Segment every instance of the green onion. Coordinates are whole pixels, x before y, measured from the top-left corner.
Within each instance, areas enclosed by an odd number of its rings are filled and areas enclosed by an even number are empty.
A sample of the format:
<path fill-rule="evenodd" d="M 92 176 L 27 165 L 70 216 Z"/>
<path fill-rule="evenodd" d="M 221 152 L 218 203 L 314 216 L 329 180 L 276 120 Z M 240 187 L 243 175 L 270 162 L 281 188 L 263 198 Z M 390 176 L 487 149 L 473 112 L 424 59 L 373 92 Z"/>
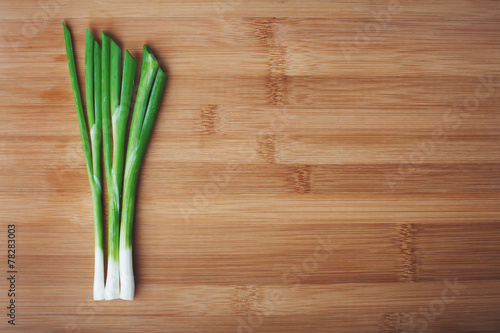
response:
<path fill-rule="evenodd" d="M 125 137 L 129 111 L 132 97 L 135 75 L 137 64 L 128 51 L 126 51 L 123 72 L 123 81 L 122 83 L 120 70 L 121 66 L 121 50 L 113 40 L 110 40 L 110 90 L 110 108 L 106 117 L 106 123 L 111 115 L 112 143 L 112 165 L 109 160 L 105 160 L 105 168 L 107 176 L 108 202 L 108 270 L 106 283 L 105 298 L 108 300 L 119 298 L 120 294 L 119 273 L 119 233 L 120 203 L 124 165 Z M 104 141 L 110 142 L 111 138 L 108 130 Z M 120 98 L 120 82 L 122 90 Z"/>
<path fill-rule="evenodd" d="M 133 271 L 132 243 L 133 220 L 137 183 L 140 169 L 156 118 L 167 79 L 166 73 L 160 68 L 157 75 L 158 62 L 150 48 L 145 45 L 143 48 L 143 56 L 140 80 L 130 128 L 125 167 L 123 196 L 120 233 L 120 249 L 119 258 L 121 287 L 120 298 L 128 300 L 132 300 L 134 296 L 135 286 Z"/>
<path fill-rule="evenodd" d="M 115 194 L 114 183 L 112 177 L 112 149 L 111 145 L 110 98 L 110 37 L 104 30 L 102 33 L 102 62 L 101 66 L 102 80 L 102 120 L 103 142 L 104 169 L 105 171 L 108 196 L 108 274 L 105 292 L 105 299 L 111 299 L 116 298 L 114 292 L 118 287 L 113 272 L 114 261 L 109 262 L 109 254 L 113 252 L 115 246 L 114 241 L 114 229 L 115 223 L 113 219 L 116 215 L 115 211 L 119 209 Z"/>
<path fill-rule="evenodd" d="M 86 42 L 86 47 L 85 72 L 88 78 L 90 73 L 90 80 L 86 79 L 86 94 L 88 125 L 90 128 L 90 142 L 84 114 L 82 100 L 78 82 L 71 34 L 63 22 L 63 30 L 70 77 L 76 108 L 87 172 L 91 187 L 91 191 L 93 200 L 94 218 L 95 250 L 94 285 L 94 300 L 100 300 L 104 299 L 104 269 L 103 246 L 102 209 L 102 192 L 100 166 L 101 168 L 100 158 L 101 130 L 100 125 L 101 115 L 94 108 L 93 84 L 91 82 L 94 63 L 93 55 L 94 51 L 94 41 L 91 33 L 87 29 Z"/>
<path fill-rule="evenodd" d="M 122 72 L 122 51 L 106 32 L 102 31 L 102 49 L 88 28 L 86 32 L 85 63 L 85 83 L 87 120 L 85 117 L 76 69 L 71 34 L 63 22 L 63 30 L 70 77 L 76 108 L 87 172 L 90 181 L 94 213 L 95 255 L 94 280 L 94 300 L 122 298 L 128 300 L 133 300 L 135 289 L 132 259 L 132 241 L 133 219 L 139 173 L 154 126 L 167 80 L 167 74 L 159 67 L 158 62 L 150 48 L 144 44 L 141 74 L 132 118 L 125 159 L 125 148 L 127 124 L 132 100 L 137 63 L 127 50 L 125 53 Z M 108 196 L 108 268 L 106 286 L 104 281 L 102 179 L 101 164 L 104 163 Z M 101 147 L 104 152 L 101 159 Z"/>

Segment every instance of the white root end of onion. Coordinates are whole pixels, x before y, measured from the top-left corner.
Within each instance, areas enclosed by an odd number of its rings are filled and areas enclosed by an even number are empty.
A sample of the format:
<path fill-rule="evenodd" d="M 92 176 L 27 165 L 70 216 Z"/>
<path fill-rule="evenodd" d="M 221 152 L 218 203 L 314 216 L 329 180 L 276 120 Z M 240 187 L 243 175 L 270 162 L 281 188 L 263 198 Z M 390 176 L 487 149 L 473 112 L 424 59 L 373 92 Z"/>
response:
<path fill-rule="evenodd" d="M 133 300 L 135 289 L 135 284 L 133 271 L 133 267 L 132 248 L 120 248 L 119 256 L 120 278 L 121 287 L 120 292 L 120 298 L 126 300 Z"/>
<path fill-rule="evenodd" d="M 108 256 L 108 266 L 106 282 L 105 291 L 105 299 L 108 300 L 118 299 L 120 296 L 119 268 L 119 262 Z"/>
<path fill-rule="evenodd" d="M 104 300 L 105 298 L 104 272 L 104 262 L 103 251 L 99 248 L 95 248 L 95 257 L 94 280 L 94 295 L 93 293 L 94 300 Z"/>

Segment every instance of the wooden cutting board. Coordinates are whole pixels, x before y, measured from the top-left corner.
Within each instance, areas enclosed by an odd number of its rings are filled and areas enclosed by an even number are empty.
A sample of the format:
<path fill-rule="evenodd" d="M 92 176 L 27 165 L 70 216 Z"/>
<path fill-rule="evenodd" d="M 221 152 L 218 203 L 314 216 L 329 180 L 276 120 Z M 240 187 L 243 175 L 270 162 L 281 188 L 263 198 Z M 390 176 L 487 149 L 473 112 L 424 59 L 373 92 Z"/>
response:
<path fill-rule="evenodd" d="M 49 1 L 1 1 L 0 6 L 0 222 L 1 332 L 500 332 L 500 2 L 496 1 L 249 1 L 203 0 L 193 1 Z M 141 174 L 137 203 L 134 249 L 137 287 L 134 301 L 93 301 L 93 224 L 91 200 L 64 49 L 61 21 L 65 21 L 72 31 L 81 85 L 83 81 L 85 28 L 89 27 L 96 37 L 104 29 L 139 61 L 143 44 L 148 43 L 171 76 Z M 8 268 L 9 224 L 16 240 L 15 267 Z M 15 299 L 15 326 L 8 323 L 11 301 Z M 16 296 L 7 296 L 13 285 Z"/>

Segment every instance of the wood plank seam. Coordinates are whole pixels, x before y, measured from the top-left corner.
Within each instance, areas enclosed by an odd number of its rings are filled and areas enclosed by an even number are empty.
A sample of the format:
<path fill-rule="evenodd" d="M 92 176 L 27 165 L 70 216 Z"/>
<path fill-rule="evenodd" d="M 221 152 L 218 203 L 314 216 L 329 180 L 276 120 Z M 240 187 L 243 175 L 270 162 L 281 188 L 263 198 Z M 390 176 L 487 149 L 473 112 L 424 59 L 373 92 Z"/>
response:
<path fill-rule="evenodd" d="M 217 105 L 206 105 L 202 107 L 201 112 L 201 122 L 203 130 L 203 134 L 215 134 L 217 130 L 218 114 L 219 109 Z"/>
<path fill-rule="evenodd" d="M 276 105 L 284 105 L 288 104 L 288 76 L 286 75 L 287 63 L 286 59 L 288 54 L 288 48 L 284 45 L 282 36 L 280 32 L 278 19 L 275 17 L 270 18 L 264 18 L 257 23 L 257 38 L 269 47 L 269 67 L 268 86 L 271 104 Z"/>
<path fill-rule="evenodd" d="M 418 281 L 418 266 L 417 257 L 415 251 L 415 228 L 414 224 L 402 224 L 400 227 L 400 248 L 403 255 L 403 272 L 402 277 L 403 281 L 411 283 Z"/>
<path fill-rule="evenodd" d="M 413 329 L 412 325 L 414 314 L 410 313 L 394 312 L 395 313 L 390 313 L 383 315 L 381 330 L 382 332 L 395 333 L 401 333 L 408 332 L 408 329 Z"/>
<path fill-rule="evenodd" d="M 276 162 L 276 135 L 270 134 L 269 135 L 265 135 L 259 138 L 258 141 L 258 155 L 264 160 L 268 163 L 273 164 Z"/>
<path fill-rule="evenodd" d="M 305 165 L 301 165 L 295 166 L 293 167 L 294 177 L 294 187 L 297 192 L 301 194 L 306 194 L 311 192 L 311 166 L 307 164 Z"/>

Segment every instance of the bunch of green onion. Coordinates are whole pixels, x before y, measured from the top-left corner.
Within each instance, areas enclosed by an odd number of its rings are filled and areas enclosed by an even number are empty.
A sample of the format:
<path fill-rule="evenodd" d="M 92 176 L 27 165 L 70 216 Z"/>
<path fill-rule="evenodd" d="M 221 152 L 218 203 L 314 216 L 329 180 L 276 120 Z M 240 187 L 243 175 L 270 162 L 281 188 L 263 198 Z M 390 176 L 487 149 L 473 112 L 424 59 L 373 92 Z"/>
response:
<path fill-rule="evenodd" d="M 95 245 L 94 300 L 122 298 L 128 300 L 133 300 L 135 289 L 132 254 L 132 237 L 135 200 L 139 172 L 152 132 L 167 79 L 166 73 L 160 68 L 154 54 L 148 46 L 144 45 L 141 73 L 130 125 L 130 132 L 126 146 L 126 131 L 132 99 L 137 63 L 127 50 L 125 53 L 122 72 L 122 51 L 106 32 L 102 31 L 102 48 L 93 37 L 88 28 L 86 33 L 85 66 L 86 120 L 78 82 L 71 35 L 63 22 L 64 36 L 71 83 L 74 96 L 87 171 L 90 182 L 93 201 Z M 101 162 L 103 162 L 108 196 L 108 264 L 106 284 L 104 282 L 104 274 L 102 182 Z"/>

